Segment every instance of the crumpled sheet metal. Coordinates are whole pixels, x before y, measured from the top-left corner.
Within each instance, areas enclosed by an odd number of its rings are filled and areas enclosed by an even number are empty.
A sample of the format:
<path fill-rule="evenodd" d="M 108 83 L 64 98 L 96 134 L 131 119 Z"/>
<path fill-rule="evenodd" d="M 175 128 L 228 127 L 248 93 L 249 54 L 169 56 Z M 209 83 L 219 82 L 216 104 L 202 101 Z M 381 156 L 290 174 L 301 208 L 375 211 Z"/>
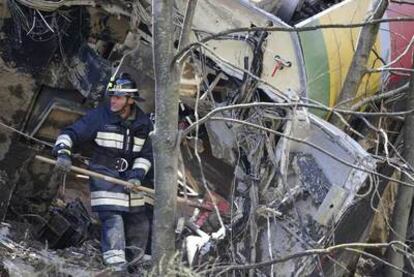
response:
<path fill-rule="evenodd" d="M 376 164 L 369 154 L 355 141 L 343 132 L 320 118 L 302 111 L 298 111 L 299 115 L 295 117 L 291 131 L 287 135 L 308 142 L 331 154 L 331 156 L 310 145 L 290 140 L 289 145 L 288 183 L 284 194 L 290 204 L 283 209 L 283 216 L 276 218 L 269 218 L 267 229 L 260 234 L 260 252 L 262 261 L 304 251 L 311 248 L 323 248 L 329 242 L 335 225 L 340 221 L 341 217 L 358 199 L 356 193 L 365 183 L 369 174 L 364 171 L 357 169 L 362 168 L 374 171 Z M 278 276 L 302 276 L 310 274 L 317 268 L 318 259 L 314 257 L 297 258 L 277 265 Z M 357 167 L 355 168 L 343 163 L 338 159 Z M 299 164 L 301 157 L 303 165 Z M 277 203 L 277 193 L 274 196 Z M 283 188 L 276 188 L 281 192 Z M 281 151 L 275 151 L 280 155 Z M 271 258 L 269 251 L 273 253 Z"/>

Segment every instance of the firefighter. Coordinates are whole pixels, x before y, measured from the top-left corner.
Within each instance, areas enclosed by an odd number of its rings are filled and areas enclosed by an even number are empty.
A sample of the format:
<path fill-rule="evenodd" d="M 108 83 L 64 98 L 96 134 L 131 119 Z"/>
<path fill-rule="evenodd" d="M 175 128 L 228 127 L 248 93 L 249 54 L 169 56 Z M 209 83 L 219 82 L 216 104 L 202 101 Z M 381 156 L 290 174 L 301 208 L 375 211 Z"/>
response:
<path fill-rule="evenodd" d="M 92 110 L 72 125 L 63 129 L 56 141 L 53 152 L 57 159 L 56 167 L 62 171 L 70 171 L 72 148 L 88 142 L 93 144 L 93 155 L 89 166 L 91 170 L 127 181 L 137 186 L 141 185 L 143 180 L 153 164 L 152 145 L 149 134 L 152 130 L 152 123 L 145 113 L 138 107 L 137 102 L 145 101 L 140 97 L 135 83 L 128 74 L 122 73 L 118 78 L 108 84 L 109 105 L 104 105 Z M 145 251 L 148 238 L 150 223 L 145 211 L 145 198 L 143 194 L 128 191 L 122 187 L 100 179 L 90 178 L 91 210 L 97 213 L 102 224 L 101 248 L 104 262 L 116 271 L 122 271 L 126 269 L 126 264 Z"/>

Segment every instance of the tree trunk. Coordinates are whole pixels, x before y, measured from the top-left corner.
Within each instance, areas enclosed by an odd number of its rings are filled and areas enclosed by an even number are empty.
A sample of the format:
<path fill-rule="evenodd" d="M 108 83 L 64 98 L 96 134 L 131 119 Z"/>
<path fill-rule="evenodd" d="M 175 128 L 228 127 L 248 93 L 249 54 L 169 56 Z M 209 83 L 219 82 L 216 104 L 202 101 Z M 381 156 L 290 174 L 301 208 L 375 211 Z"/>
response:
<path fill-rule="evenodd" d="M 178 150 L 177 144 L 178 106 L 178 90 L 177 73 L 176 68 L 171 66 L 171 61 L 175 50 L 173 44 L 174 40 L 173 7 L 174 1 L 166 0 L 153 0 L 153 47 L 155 82 L 155 129 L 152 137 L 153 141 L 155 176 L 155 192 L 154 215 L 152 246 L 152 252 L 155 266 L 159 266 L 158 273 L 162 276 L 167 270 L 167 263 L 173 256 L 175 252 L 175 228 L 176 206 Z"/>
<path fill-rule="evenodd" d="M 347 102 L 341 105 L 338 105 L 338 108 L 345 109 L 350 109 L 353 103 L 352 99 L 357 95 L 360 82 L 366 71 L 366 67 L 371 50 L 376 40 L 379 28 L 379 24 L 374 24 L 372 25 L 366 25 L 362 27 L 357 44 L 357 47 L 351 65 L 349 69 L 340 94 L 337 100 L 337 104 L 347 100 Z M 372 2 L 372 7 L 368 14 L 368 20 L 373 20 L 382 18 L 388 6 L 388 1 L 384 0 L 376 0 Z M 345 124 L 336 116 L 332 116 L 330 122 L 343 130 Z"/>
<path fill-rule="evenodd" d="M 405 243 L 407 231 L 410 212 L 412 204 L 412 200 L 414 195 L 414 189 L 408 186 L 400 185 L 398 189 L 392 220 L 389 241 L 399 240 Z M 405 117 L 404 132 L 404 152 L 403 154 L 406 161 L 413 169 L 414 165 L 414 114 L 410 113 Z M 387 252 L 387 261 L 400 268 L 404 268 L 404 256 L 390 249 Z M 411 77 L 408 94 L 407 109 L 411 109 L 414 108 L 414 73 L 411 73 Z M 404 276 L 402 272 L 397 271 L 391 267 L 387 267 L 385 276 L 396 277 Z M 403 174 L 401 180 L 414 185 L 413 181 Z M 413 70 L 414 68 L 414 54 L 413 56 Z"/>

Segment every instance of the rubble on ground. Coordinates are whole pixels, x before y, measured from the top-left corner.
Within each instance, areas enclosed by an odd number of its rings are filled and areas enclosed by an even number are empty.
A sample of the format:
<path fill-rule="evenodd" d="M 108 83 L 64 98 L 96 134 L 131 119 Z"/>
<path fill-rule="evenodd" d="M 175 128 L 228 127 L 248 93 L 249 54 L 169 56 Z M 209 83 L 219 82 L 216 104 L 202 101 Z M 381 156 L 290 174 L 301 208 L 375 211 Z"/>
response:
<path fill-rule="evenodd" d="M 47 244 L 40 243 L 34 239 L 31 233 L 31 225 L 27 224 L 26 225 L 16 222 L 11 222 L 7 223 L 3 222 L 0 227 L 0 259 L 2 263 L 3 269 L 7 271 L 9 276 L 35 276 L 93 276 L 106 270 L 101 258 L 98 240 L 92 240 L 86 241 L 79 247 L 70 247 L 59 250 L 50 249 Z"/>

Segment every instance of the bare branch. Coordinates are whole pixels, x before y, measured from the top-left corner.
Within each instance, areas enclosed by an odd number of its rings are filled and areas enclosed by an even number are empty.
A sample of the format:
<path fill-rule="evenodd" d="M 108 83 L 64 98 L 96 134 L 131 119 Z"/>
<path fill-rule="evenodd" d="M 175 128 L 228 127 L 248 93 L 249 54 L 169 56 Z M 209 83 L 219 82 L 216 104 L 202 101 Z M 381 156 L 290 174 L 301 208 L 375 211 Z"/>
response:
<path fill-rule="evenodd" d="M 388 68 L 392 65 L 399 61 L 400 61 L 401 58 L 407 54 L 414 42 L 414 36 L 412 36 L 412 37 L 409 44 L 406 47 L 402 53 L 392 61 L 387 64 L 386 64 L 381 67 L 377 69 L 380 69 Z"/>
<path fill-rule="evenodd" d="M 352 106 L 350 110 L 355 111 L 359 109 L 363 106 L 369 103 L 369 102 L 373 102 L 384 99 L 384 98 L 388 98 L 398 94 L 401 93 L 408 88 L 409 84 L 410 83 L 406 83 L 406 84 L 400 87 L 390 91 L 383 93 L 374 95 L 370 97 L 367 97 Z"/>
<path fill-rule="evenodd" d="M 185 15 L 182 30 L 180 36 L 178 48 L 178 52 L 182 50 L 184 46 L 188 45 L 189 41 L 190 34 L 190 30 L 192 25 L 193 18 L 195 11 L 196 6 L 197 4 L 197 0 L 192 0 L 187 3 Z"/>
<path fill-rule="evenodd" d="M 398 241 L 394 241 L 387 243 L 353 243 L 341 244 L 319 249 L 314 249 L 306 250 L 302 252 L 296 253 L 279 258 L 268 261 L 251 264 L 243 265 L 231 265 L 215 267 L 215 268 L 202 273 L 215 272 L 219 272 L 216 276 L 221 275 L 229 271 L 236 270 L 243 270 L 260 267 L 268 266 L 273 264 L 282 263 L 292 259 L 300 258 L 308 256 L 329 254 L 336 251 L 341 250 L 350 251 L 363 248 L 364 249 L 388 248 L 394 245 L 401 245 L 402 243 Z"/>
<path fill-rule="evenodd" d="M 304 107 L 324 110 L 325 111 L 335 112 L 354 115 L 365 116 L 400 116 L 412 113 L 414 109 L 406 111 L 396 112 L 359 112 L 326 107 L 321 105 L 302 103 L 284 103 L 262 102 L 255 102 L 251 103 L 247 103 L 231 105 L 217 108 L 207 113 L 204 117 L 197 121 L 193 123 L 183 132 L 182 131 L 181 137 L 183 138 L 195 129 L 196 125 L 199 125 L 204 123 L 210 118 L 214 115 L 223 111 L 227 110 L 244 108 L 259 107 L 270 107 L 285 108 L 300 107 Z"/>
<path fill-rule="evenodd" d="M 414 5 L 414 2 L 400 0 L 398 1 L 394 0 L 390 0 L 391 3 L 402 4 Z"/>
<path fill-rule="evenodd" d="M 393 71 L 408 72 L 412 72 L 414 71 L 413 69 L 403 68 L 392 68 L 386 67 L 388 68 L 376 68 L 367 70 L 367 72 L 372 73 L 382 72 L 389 71 Z M 408 74 L 407 76 L 409 76 Z"/>
<path fill-rule="evenodd" d="M 412 187 L 399 187 L 393 212 L 392 219 L 392 226 L 396 233 L 400 235 L 406 240 L 407 229 L 409 225 L 409 220 L 412 203 L 412 199 L 414 195 L 414 191 Z M 403 129 L 404 135 L 403 137 L 404 141 L 404 150 L 403 154 L 405 159 L 410 166 L 414 166 L 414 146 L 413 142 L 414 138 L 414 133 L 413 129 L 414 125 L 414 115 L 411 114 L 406 116 Z M 404 256 L 398 253 L 392 252 L 387 252 L 387 260 L 391 263 L 403 267 L 404 265 Z M 408 92 L 407 107 L 414 107 L 414 75 L 412 72 Z M 388 269 L 387 271 L 387 276 L 399 277 L 403 275 L 394 270 Z M 400 180 L 414 184 L 413 179 L 407 175 L 403 175 Z M 392 232 L 389 237 L 394 240 L 397 236 Z M 414 62 L 414 56 L 412 56 L 412 62 Z"/>
<path fill-rule="evenodd" d="M 362 250 L 350 248 L 345 248 L 345 250 L 350 252 L 354 252 L 378 261 L 384 264 L 389 267 L 394 269 L 398 271 L 406 274 L 410 276 L 413 276 L 413 274 L 404 270 L 401 268 L 390 263 L 385 260 L 378 257 L 372 254 Z M 391 247 L 392 249 L 392 246 Z"/>

